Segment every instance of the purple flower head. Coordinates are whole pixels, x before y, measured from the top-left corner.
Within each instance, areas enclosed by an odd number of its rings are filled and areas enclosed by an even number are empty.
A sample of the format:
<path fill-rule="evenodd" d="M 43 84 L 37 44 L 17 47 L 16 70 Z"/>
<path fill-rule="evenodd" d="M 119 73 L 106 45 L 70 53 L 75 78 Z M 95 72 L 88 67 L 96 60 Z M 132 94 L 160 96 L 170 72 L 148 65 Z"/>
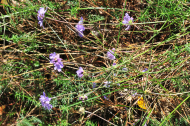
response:
<path fill-rule="evenodd" d="M 107 88 L 111 86 L 109 85 L 113 82 L 106 81 L 105 83 L 104 81 L 104 87 L 106 87 Z"/>
<path fill-rule="evenodd" d="M 39 22 L 37 23 L 41 25 L 39 26 L 44 28 L 43 24 L 43 20 L 45 16 L 45 14 L 47 10 L 47 9 L 46 7 L 46 11 L 42 6 L 38 11 L 37 17 L 38 15 L 38 20 Z"/>
<path fill-rule="evenodd" d="M 104 95 L 104 99 L 107 100 L 109 100 L 109 98 Z"/>
<path fill-rule="evenodd" d="M 83 72 L 84 72 L 82 67 L 79 67 L 79 68 L 76 72 L 78 76 L 78 77 L 82 78 L 83 74 Z"/>
<path fill-rule="evenodd" d="M 124 71 L 128 71 L 128 69 L 126 68 L 121 69 Z"/>
<path fill-rule="evenodd" d="M 137 94 L 137 92 L 136 92 L 132 94 L 132 97 L 135 97 Z"/>
<path fill-rule="evenodd" d="M 133 22 L 133 18 L 128 15 L 128 13 L 125 13 L 125 15 L 123 19 L 122 23 L 126 25 L 124 26 L 128 27 L 124 30 L 129 30 L 131 26 L 129 25 Z"/>
<path fill-rule="evenodd" d="M 65 67 L 64 66 L 62 62 L 60 61 L 63 59 L 61 59 L 59 54 L 57 54 L 54 52 L 55 53 L 51 53 L 49 56 L 50 60 L 51 61 L 49 62 L 54 64 L 54 70 L 58 70 L 58 72 L 61 72 L 61 68 Z"/>
<path fill-rule="evenodd" d="M 88 99 L 89 98 L 85 95 L 80 97 L 79 96 L 79 100 L 82 100 L 82 102 L 85 102 L 83 101 Z"/>
<path fill-rule="evenodd" d="M 42 93 L 44 94 L 40 96 L 39 100 L 40 100 L 42 105 L 44 108 L 49 110 L 52 109 L 52 105 L 50 103 L 51 98 L 49 98 L 45 96 L 45 92 Z"/>
<path fill-rule="evenodd" d="M 64 66 L 62 62 L 60 61 L 63 60 L 59 58 L 58 60 L 57 58 L 57 62 L 55 62 L 54 66 L 54 70 L 58 70 L 56 71 L 61 72 L 61 68 L 65 67 Z"/>
<path fill-rule="evenodd" d="M 147 124 L 146 122 L 144 126 L 147 126 Z"/>
<path fill-rule="evenodd" d="M 114 52 L 115 52 L 115 48 L 112 49 L 113 51 L 110 50 L 107 52 L 107 56 L 110 60 L 115 60 Z M 113 52 L 114 51 L 114 52 Z"/>
<path fill-rule="evenodd" d="M 96 88 L 96 83 L 93 82 L 93 88 Z"/>
<path fill-rule="evenodd" d="M 117 74 L 115 73 L 112 75 L 117 76 Z"/>
<path fill-rule="evenodd" d="M 85 27 L 83 25 L 83 18 L 81 16 L 81 18 L 77 25 L 76 26 L 75 25 L 76 29 L 80 32 L 78 33 L 80 37 L 81 37 L 85 36 L 83 35 L 83 31 L 85 31 Z M 82 34 L 81 35 L 81 33 L 82 33 Z"/>
<path fill-rule="evenodd" d="M 149 69 L 145 68 L 145 69 L 141 71 L 144 72 L 145 72 Z"/>

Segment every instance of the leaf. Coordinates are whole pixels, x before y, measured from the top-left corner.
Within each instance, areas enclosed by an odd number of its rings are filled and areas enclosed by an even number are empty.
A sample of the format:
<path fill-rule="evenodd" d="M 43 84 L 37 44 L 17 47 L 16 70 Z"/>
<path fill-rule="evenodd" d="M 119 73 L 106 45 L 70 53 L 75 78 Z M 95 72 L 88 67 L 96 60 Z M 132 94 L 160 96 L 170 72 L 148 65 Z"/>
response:
<path fill-rule="evenodd" d="M 1 0 L 1 4 L 8 5 L 8 1 L 6 0 Z"/>
<path fill-rule="evenodd" d="M 40 65 L 39 61 L 35 62 L 34 65 L 35 67 L 39 67 Z"/>
<path fill-rule="evenodd" d="M 138 106 L 143 109 L 147 109 L 145 103 L 142 96 L 141 99 L 139 96 L 138 98 L 140 98 L 138 101 L 137 102 Z"/>
<path fill-rule="evenodd" d="M 0 107 L 0 117 L 2 115 L 4 110 L 6 106 L 7 105 L 3 105 L 1 106 Z"/>
<path fill-rule="evenodd" d="M 0 121 L 2 121 L 2 117 L 4 110 L 6 107 L 6 105 L 2 105 L 1 107 L 0 105 Z"/>

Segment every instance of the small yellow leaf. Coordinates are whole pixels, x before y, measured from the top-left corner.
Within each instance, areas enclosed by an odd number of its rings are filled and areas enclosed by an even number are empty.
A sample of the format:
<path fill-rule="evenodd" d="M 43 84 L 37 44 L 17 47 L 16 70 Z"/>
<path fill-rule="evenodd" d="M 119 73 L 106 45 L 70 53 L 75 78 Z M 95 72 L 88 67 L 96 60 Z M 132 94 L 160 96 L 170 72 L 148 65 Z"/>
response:
<path fill-rule="evenodd" d="M 1 4 L 8 5 L 8 1 L 6 0 L 1 0 Z"/>
<path fill-rule="evenodd" d="M 147 109 L 145 105 L 145 103 L 142 96 L 141 99 L 139 96 L 138 98 L 140 98 L 138 101 L 137 102 L 138 106 L 143 109 Z"/>

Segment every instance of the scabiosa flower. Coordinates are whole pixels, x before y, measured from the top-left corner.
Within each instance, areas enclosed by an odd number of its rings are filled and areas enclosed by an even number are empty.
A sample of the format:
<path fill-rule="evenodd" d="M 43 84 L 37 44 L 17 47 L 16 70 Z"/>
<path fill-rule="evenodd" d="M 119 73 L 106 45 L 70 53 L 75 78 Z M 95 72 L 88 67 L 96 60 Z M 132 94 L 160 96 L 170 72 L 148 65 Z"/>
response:
<path fill-rule="evenodd" d="M 145 69 L 141 71 L 144 72 L 145 72 L 149 69 L 145 68 Z"/>
<path fill-rule="evenodd" d="M 110 50 L 107 52 L 107 56 L 110 60 L 115 60 L 114 52 L 115 52 L 115 48 L 112 49 L 113 51 Z M 114 51 L 114 52 L 113 52 Z"/>
<path fill-rule="evenodd" d="M 147 122 L 146 122 L 144 126 L 147 126 Z"/>
<path fill-rule="evenodd" d="M 109 98 L 104 95 L 104 99 L 107 100 L 109 100 Z"/>
<path fill-rule="evenodd" d="M 111 86 L 109 85 L 113 82 L 106 81 L 105 83 L 104 81 L 104 87 L 106 87 L 107 88 Z"/>
<path fill-rule="evenodd" d="M 78 76 L 78 77 L 82 78 L 83 74 L 84 71 L 82 67 L 79 67 L 79 68 L 76 72 Z"/>
<path fill-rule="evenodd" d="M 82 102 L 85 102 L 83 101 L 88 99 L 89 98 L 85 95 L 80 97 L 79 96 L 79 100 L 82 100 Z"/>
<path fill-rule="evenodd" d="M 96 83 L 93 82 L 93 88 L 96 88 Z"/>
<path fill-rule="evenodd" d="M 45 14 L 47 10 L 47 9 L 46 7 L 46 11 L 42 6 L 38 11 L 37 17 L 38 15 L 38 20 L 39 22 L 37 23 L 41 25 L 39 26 L 44 28 L 43 24 L 43 20 L 45 16 Z"/>
<path fill-rule="evenodd" d="M 54 70 L 58 70 L 58 72 L 61 72 L 61 68 L 65 67 L 64 66 L 62 62 L 60 61 L 63 59 L 61 59 L 59 54 L 57 54 L 54 52 L 55 53 L 51 53 L 49 56 L 50 60 L 51 61 L 49 62 L 54 64 Z"/>
<path fill-rule="evenodd" d="M 85 31 L 85 27 L 83 25 L 83 18 L 81 16 L 81 18 L 77 25 L 76 26 L 75 25 L 76 29 L 80 32 L 78 33 L 80 37 L 81 37 L 85 36 L 83 35 L 83 31 Z M 82 34 L 81 35 L 81 33 L 82 33 Z"/>
<path fill-rule="evenodd" d="M 124 30 L 129 30 L 131 26 L 129 25 L 133 22 L 133 18 L 128 15 L 128 13 L 125 13 L 125 15 L 123 19 L 122 23 L 125 24 L 125 26 L 128 27 Z M 128 25 L 126 25 L 126 24 L 127 24 Z"/>
<path fill-rule="evenodd" d="M 52 105 L 50 103 L 51 98 L 49 98 L 45 96 L 45 92 L 42 93 L 44 94 L 40 96 L 39 100 L 40 100 L 42 105 L 44 108 L 49 110 L 52 109 Z"/>
<path fill-rule="evenodd" d="M 136 92 L 132 94 L 132 97 L 135 97 L 137 94 L 137 92 Z"/>
<path fill-rule="evenodd" d="M 126 68 L 121 69 L 124 71 L 128 71 L 128 69 Z"/>
<path fill-rule="evenodd" d="M 117 76 L 117 74 L 115 73 L 112 75 Z"/>

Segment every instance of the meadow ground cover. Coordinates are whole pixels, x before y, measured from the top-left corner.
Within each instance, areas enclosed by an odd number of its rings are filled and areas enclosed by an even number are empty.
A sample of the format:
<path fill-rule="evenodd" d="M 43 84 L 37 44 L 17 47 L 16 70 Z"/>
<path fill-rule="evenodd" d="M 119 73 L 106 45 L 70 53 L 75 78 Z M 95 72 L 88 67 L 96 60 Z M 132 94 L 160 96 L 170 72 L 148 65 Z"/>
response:
<path fill-rule="evenodd" d="M 91 126 L 105 126 L 109 125 L 120 126 L 186 126 L 190 125 L 190 51 L 190 17 L 190 2 L 187 0 L 54 0 L 35 0 L 31 1 L 27 0 L 9 1 L 1 1 L 0 31 L 1 35 L 0 42 L 0 125 L 7 125 L 30 126 L 35 125 L 44 126 L 59 125 L 63 126 L 71 125 L 76 126 L 80 125 Z"/>

